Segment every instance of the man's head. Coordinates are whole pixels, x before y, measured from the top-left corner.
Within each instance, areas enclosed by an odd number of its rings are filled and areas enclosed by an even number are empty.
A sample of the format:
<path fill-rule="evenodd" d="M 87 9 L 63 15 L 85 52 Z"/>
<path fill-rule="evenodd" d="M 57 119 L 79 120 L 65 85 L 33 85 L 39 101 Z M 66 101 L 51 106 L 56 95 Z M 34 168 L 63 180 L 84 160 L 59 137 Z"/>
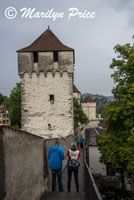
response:
<path fill-rule="evenodd" d="M 56 138 L 55 141 L 55 143 L 56 145 L 60 145 L 60 138 Z"/>

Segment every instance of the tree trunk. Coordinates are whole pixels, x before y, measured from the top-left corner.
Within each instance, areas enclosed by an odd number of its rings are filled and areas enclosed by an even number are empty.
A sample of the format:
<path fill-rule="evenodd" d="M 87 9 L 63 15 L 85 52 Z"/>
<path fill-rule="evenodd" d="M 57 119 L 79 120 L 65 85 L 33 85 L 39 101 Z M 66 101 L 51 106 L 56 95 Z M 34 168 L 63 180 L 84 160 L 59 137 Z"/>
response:
<path fill-rule="evenodd" d="M 125 185 L 125 181 L 124 172 L 123 170 L 120 171 L 121 183 L 121 187 L 122 189 L 126 189 Z"/>

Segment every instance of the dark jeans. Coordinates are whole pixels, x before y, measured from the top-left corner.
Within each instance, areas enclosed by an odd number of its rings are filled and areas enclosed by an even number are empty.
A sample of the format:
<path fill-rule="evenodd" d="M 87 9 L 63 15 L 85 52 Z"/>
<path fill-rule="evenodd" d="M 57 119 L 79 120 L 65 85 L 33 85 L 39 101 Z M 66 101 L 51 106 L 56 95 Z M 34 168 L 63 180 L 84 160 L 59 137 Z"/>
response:
<path fill-rule="evenodd" d="M 55 170 L 51 170 L 52 174 L 52 191 L 56 191 L 56 175 L 58 177 L 59 191 L 65 191 L 63 190 L 62 177 L 62 169 L 59 169 Z"/>
<path fill-rule="evenodd" d="M 77 143 L 77 148 L 79 148 L 80 144 L 81 143 Z"/>
<path fill-rule="evenodd" d="M 76 186 L 76 190 L 78 193 L 79 189 L 79 185 L 78 176 L 78 172 L 79 170 L 77 166 L 77 168 L 69 167 L 68 168 L 68 191 L 69 193 L 71 189 L 71 185 L 72 173 L 74 173 L 75 182 Z"/>
<path fill-rule="evenodd" d="M 81 141 L 80 146 L 82 150 L 83 148 L 83 143 Z"/>

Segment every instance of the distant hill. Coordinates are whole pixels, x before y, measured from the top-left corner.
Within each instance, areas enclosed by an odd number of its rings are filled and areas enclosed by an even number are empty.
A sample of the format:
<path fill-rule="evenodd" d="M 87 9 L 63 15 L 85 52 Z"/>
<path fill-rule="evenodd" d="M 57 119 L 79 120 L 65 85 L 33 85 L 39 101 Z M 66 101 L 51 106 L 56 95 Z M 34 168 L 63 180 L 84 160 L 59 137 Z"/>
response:
<path fill-rule="evenodd" d="M 85 93 L 80 96 L 82 96 L 82 100 L 83 99 L 88 96 L 90 96 L 93 100 L 98 99 L 104 99 L 112 101 L 114 101 L 114 97 L 112 96 L 105 96 L 97 94 L 95 94 Z"/>
<path fill-rule="evenodd" d="M 88 96 L 90 96 L 96 103 L 96 110 L 97 114 L 99 114 L 104 115 L 105 113 L 105 108 L 107 103 L 111 101 L 114 101 L 114 97 L 112 96 L 105 96 L 97 94 L 84 93 L 86 94 L 82 94 L 81 97 L 83 99 Z"/>
<path fill-rule="evenodd" d="M 106 99 L 107 97 L 110 101 L 114 101 L 115 100 L 113 96 L 106 96 Z"/>

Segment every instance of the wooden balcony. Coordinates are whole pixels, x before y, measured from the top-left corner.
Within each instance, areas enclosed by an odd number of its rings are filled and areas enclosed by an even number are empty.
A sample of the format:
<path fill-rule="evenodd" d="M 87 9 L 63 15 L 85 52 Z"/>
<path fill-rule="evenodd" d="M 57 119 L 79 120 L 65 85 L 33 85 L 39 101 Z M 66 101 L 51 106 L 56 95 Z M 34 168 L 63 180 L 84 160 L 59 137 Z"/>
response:
<path fill-rule="evenodd" d="M 11 122 L 10 124 L 10 120 L 7 113 L 0 113 L 0 126 L 10 126 Z"/>

